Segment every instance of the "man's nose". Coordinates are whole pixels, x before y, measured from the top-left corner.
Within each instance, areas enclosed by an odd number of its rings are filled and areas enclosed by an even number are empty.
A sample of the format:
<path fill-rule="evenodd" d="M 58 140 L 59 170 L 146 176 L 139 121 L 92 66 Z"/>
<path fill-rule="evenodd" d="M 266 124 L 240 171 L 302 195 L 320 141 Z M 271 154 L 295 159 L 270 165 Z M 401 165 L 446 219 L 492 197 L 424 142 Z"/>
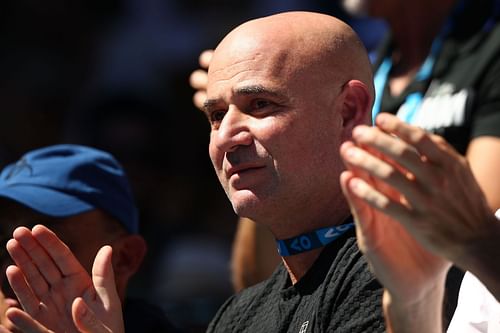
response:
<path fill-rule="evenodd" d="M 250 146 L 253 140 L 250 127 L 251 117 L 244 113 L 234 106 L 230 106 L 219 126 L 219 128 L 212 133 L 212 144 L 215 144 L 218 149 L 224 152 L 232 152 L 239 146 Z"/>

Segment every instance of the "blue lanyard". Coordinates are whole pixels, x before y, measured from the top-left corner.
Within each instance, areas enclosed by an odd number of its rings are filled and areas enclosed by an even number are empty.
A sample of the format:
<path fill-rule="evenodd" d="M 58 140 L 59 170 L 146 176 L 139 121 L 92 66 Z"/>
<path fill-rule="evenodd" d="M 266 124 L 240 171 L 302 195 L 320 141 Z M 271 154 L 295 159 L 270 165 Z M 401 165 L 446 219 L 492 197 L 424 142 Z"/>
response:
<path fill-rule="evenodd" d="M 374 121 L 376 116 L 381 112 L 381 106 L 383 93 L 389 76 L 389 73 L 392 67 L 392 61 L 390 57 L 386 57 L 380 66 L 375 75 L 374 81 L 376 96 L 372 112 L 372 120 Z M 443 38 L 442 36 L 438 36 L 434 41 L 432 45 L 431 52 L 426 59 L 415 77 L 415 81 L 419 82 L 423 82 L 427 80 L 431 77 L 432 71 L 438 54 L 442 48 Z M 423 100 L 423 93 L 419 91 L 409 94 L 406 98 L 404 104 L 404 112 L 398 116 L 405 122 L 411 123 Z"/>
<path fill-rule="evenodd" d="M 466 1 L 462 0 L 455 8 L 452 14 L 442 29 L 440 33 L 434 40 L 432 44 L 430 53 L 425 60 L 415 77 L 415 81 L 420 82 L 424 82 L 430 79 L 438 55 L 441 51 L 444 39 L 451 31 L 454 23 L 453 20 L 457 12 L 463 11 Z M 372 119 L 374 123 L 376 117 L 381 111 L 382 98 L 392 66 L 392 61 L 390 57 L 386 57 L 381 64 L 375 74 L 374 83 L 376 95 L 372 112 Z M 418 110 L 422 103 L 424 97 L 422 92 L 418 91 L 419 92 L 409 93 L 404 102 L 401 111 L 403 112 L 398 112 L 398 117 L 408 123 L 412 123 Z"/>
<path fill-rule="evenodd" d="M 376 96 L 372 112 L 372 120 L 374 121 L 376 117 L 381 111 L 382 96 L 392 67 L 392 61 L 390 57 L 386 57 L 378 69 L 375 75 L 374 82 Z M 433 42 L 430 53 L 415 76 L 415 81 L 419 82 L 423 82 L 427 80 L 431 77 L 432 71 L 438 54 L 441 50 L 444 37 L 441 33 Z M 399 117 L 406 122 L 411 123 L 423 100 L 423 93 L 419 91 L 409 94 L 404 101 L 404 112 Z"/>
<path fill-rule="evenodd" d="M 302 234 L 298 236 L 283 240 L 276 240 L 279 255 L 284 257 L 306 252 L 326 245 L 334 241 L 350 229 L 354 227 L 354 223 L 352 222 L 352 218 L 350 218 L 348 223 L 336 226 L 318 229 L 311 232 Z"/>

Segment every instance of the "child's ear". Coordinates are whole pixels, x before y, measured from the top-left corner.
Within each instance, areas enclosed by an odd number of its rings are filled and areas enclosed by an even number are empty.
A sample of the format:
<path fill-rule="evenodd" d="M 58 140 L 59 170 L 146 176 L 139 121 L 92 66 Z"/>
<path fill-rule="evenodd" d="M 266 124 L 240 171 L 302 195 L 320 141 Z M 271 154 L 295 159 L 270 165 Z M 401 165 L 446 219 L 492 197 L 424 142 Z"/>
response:
<path fill-rule="evenodd" d="M 138 271 L 143 261 L 147 251 L 147 246 L 143 237 L 139 235 L 134 234 L 124 236 L 114 242 L 113 243 L 113 256 L 112 261 L 118 293 L 123 303 L 123 298 L 130 278 Z"/>

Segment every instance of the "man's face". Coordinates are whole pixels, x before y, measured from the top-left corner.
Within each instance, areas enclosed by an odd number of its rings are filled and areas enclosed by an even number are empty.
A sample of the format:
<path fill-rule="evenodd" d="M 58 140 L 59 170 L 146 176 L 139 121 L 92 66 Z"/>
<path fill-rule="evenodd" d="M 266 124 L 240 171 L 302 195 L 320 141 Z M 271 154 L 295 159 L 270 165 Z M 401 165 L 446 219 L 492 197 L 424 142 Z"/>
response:
<path fill-rule="evenodd" d="M 217 175 L 237 214 L 255 219 L 283 218 L 292 214 L 305 214 L 326 203 L 338 190 L 338 175 L 342 166 L 338 152 L 340 141 L 342 122 L 339 115 L 337 98 L 342 90 L 342 82 L 325 82 L 322 75 L 323 67 L 316 65 L 308 66 L 304 59 L 295 56 L 285 49 L 254 46 L 252 40 L 239 39 L 230 46 L 216 52 L 210 66 L 206 110 L 211 126 L 209 153 Z"/>

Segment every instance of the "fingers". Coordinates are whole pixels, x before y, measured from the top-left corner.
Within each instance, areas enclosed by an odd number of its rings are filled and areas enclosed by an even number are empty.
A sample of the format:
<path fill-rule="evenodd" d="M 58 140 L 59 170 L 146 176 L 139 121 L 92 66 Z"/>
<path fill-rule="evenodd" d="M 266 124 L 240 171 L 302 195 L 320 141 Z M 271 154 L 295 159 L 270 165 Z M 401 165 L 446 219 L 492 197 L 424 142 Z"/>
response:
<path fill-rule="evenodd" d="M 353 137 L 357 144 L 361 145 L 367 150 L 371 152 L 378 152 L 382 154 L 381 157 L 397 169 L 410 171 L 418 180 L 424 180 L 428 182 L 436 181 L 436 172 L 440 169 L 435 165 L 427 163 L 423 163 L 425 160 L 413 146 L 395 136 L 386 133 L 377 128 L 365 126 L 358 126 L 353 131 Z M 428 136 L 425 132 L 424 135 Z"/>
<path fill-rule="evenodd" d="M 366 145 L 377 150 L 393 159 L 397 159 L 404 167 L 408 167 L 418 163 L 421 161 L 420 156 L 414 148 L 403 141 L 396 138 L 394 135 L 388 134 L 375 127 L 367 126 L 361 125 L 363 126 L 357 126 L 353 131 L 353 137 L 358 144 Z"/>
<path fill-rule="evenodd" d="M 423 129 L 407 124 L 399 119 L 395 116 L 387 113 L 381 113 L 376 119 L 376 125 L 384 131 L 395 135 L 416 148 L 419 152 L 421 154 L 425 156 L 433 163 L 446 166 L 453 162 L 459 155 L 445 140 L 438 136 L 426 133 Z M 443 150 L 447 151 L 450 154 L 443 154 Z"/>
<path fill-rule="evenodd" d="M 408 215 L 409 211 L 407 207 L 403 204 L 390 199 L 382 193 L 378 191 L 369 184 L 363 180 L 359 178 L 351 178 L 347 185 L 351 193 L 359 200 L 361 200 L 376 209 L 383 212 L 391 217 L 396 220 L 402 220 L 400 217 Z"/>
<path fill-rule="evenodd" d="M 206 71 L 201 69 L 198 69 L 191 74 L 190 79 L 190 84 L 193 88 L 197 90 L 193 96 L 193 103 L 198 109 L 203 110 L 205 101 L 207 97 L 206 92 L 207 85 L 208 81 L 208 75 Z"/>
<path fill-rule="evenodd" d="M 343 144 L 340 150 L 341 156 L 351 169 L 357 174 L 360 174 L 362 178 L 369 182 L 373 183 L 371 176 L 383 182 L 378 185 L 375 181 L 376 189 L 392 200 L 400 201 L 400 193 L 406 197 L 412 202 L 421 200 L 421 194 L 415 186 L 414 176 L 390 164 L 383 160 L 372 155 L 367 151 L 350 144 Z M 392 189 L 387 187 L 387 185 L 398 190 L 401 193 L 396 192 Z M 379 200 L 384 200 L 380 197 L 375 197 Z M 363 173 L 359 173 L 358 170 L 362 170 Z M 384 205 L 380 201 L 378 205 Z M 363 176 L 366 173 L 369 177 Z"/>
<path fill-rule="evenodd" d="M 7 244 L 7 250 L 16 264 L 22 271 L 35 292 L 39 295 L 44 293 L 48 288 L 47 284 L 52 285 L 60 281 L 63 276 L 69 276 L 82 273 L 84 269 L 68 247 L 50 230 L 44 226 L 40 225 L 36 225 L 32 231 L 24 227 L 20 227 L 15 230 L 13 234 L 14 239 L 10 240 Z"/>
<path fill-rule="evenodd" d="M 206 101 L 206 91 L 208 80 L 208 75 L 207 70 L 213 54 L 213 50 L 206 50 L 201 53 L 199 59 L 199 63 L 202 69 L 195 70 L 190 76 L 189 80 L 192 87 L 197 90 L 193 96 L 193 103 L 198 109 L 203 110 L 205 99 Z"/>
<path fill-rule="evenodd" d="M 25 312 L 19 309 L 15 308 L 10 308 L 6 314 L 8 319 L 21 331 L 25 333 L 54 333 L 42 325 Z"/>
<path fill-rule="evenodd" d="M 200 66 L 204 69 L 206 69 L 208 68 L 212 58 L 214 51 L 215 50 L 208 49 L 210 50 L 205 50 L 200 54 L 199 58 L 199 62 Z"/>
<path fill-rule="evenodd" d="M 111 332 L 96 316 L 94 312 L 90 309 L 82 298 L 76 298 L 72 305 L 72 314 L 74 323 L 80 332 L 87 333 L 107 333 Z"/>
<path fill-rule="evenodd" d="M 9 266 L 6 270 L 6 275 L 9 282 L 21 305 L 25 311 L 35 314 L 39 311 L 40 300 L 35 294 L 27 283 L 24 276 L 22 272 L 18 267 L 14 266 Z"/>
<path fill-rule="evenodd" d="M 11 257 L 22 273 L 23 277 L 22 280 L 24 281 L 25 276 L 35 294 L 40 295 L 46 293 L 48 289 L 48 285 L 45 279 L 38 270 L 38 269 L 29 256 L 19 241 L 15 239 L 10 239 L 7 243 L 6 247 Z M 14 273 L 14 282 L 17 282 L 18 273 Z"/>
<path fill-rule="evenodd" d="M 198 69 L 191 73 L 189 80 L 190 84 L 194 89 L 201 90 L 206 90 L 207 85 L 208 81 L 208 75 L 206 70 L 202 69 Z"/>
<path fill-rule="evenodd" d="M 54 283 L 60 279 L 61 273 L 48 254 L 42 246 L 37 241 L 33 236 L 30 230 L 24 227 L 21 227 L 14 230 L 13 237 L 21 246 L 30 259 L 38 269 L 48 283 Z M 23 264 L 28 265 L 28 263 L 23 261 Z"/>
<path fill-rule="evenodd" d="M 340 180 L 342 190 L 344 194 L 347 199 L 353 215 L 355 219 L 356 224 L 358 224 L 362 221 L 370 221 L 369 211 L 363 201 L 358 198 L 352 191 L 350 185 L 350 181 L 354 178 L 354 174 L 350 171 L 345 171 L 341 173 Z"/>
<path fill-rule="evenodd" d="M 36 316 L 40 311 L 40 302 L 49 292 L 53 287 L 62 286 L 61 281 L 66 277 L 89 276 L 69 249 L 54 233 L 44 226 L 38 225 L 31 231 L 24 227 L 20 227 L 15 230 L 13 234 L 14 239 L 9 240 L 6 248 L 17 266 L 12 266 L 7 269 L 7 277 L 22 306 L 29 313 Z M 70 287 L 66 285 L 72 292 L 79 293 L 82 287 L 82 283 Z M 88 279 L 88 285 L 90 285 L 90 279 Z"/>
<path fill-rule="evenodd" d="M 12 331 L 11 331 L 4 326 L 0 324 L 0 333 L 12 333 Z"/>
<path fill-rule="evenodd" d="M 42 225 L 37 225 L 32 229 L 32 234 L 34 238 L 42 247 L 50 257 L 52 263 L 57 267 L 58 271 L 64 276 L 68 276 L 81 273 L 86 270 L 84 269 L 68 247 L 50 230 L 46 227 Z M 38 267 L 44 268 L 42 265 Z"/>
<path fill-rule="evenodd" d="M 204 105 L 207 98 L 207 95 L 205 91 L 201 91 L 202 90 L 195 92 L 195 94 L 193 96 L 193 103 L 198 109 L 203 111 L 204 109 Z"/>
<path fill-rule="evenodd" d="M 373 217 L 367 204 L 357 197 L 351 190 L 349 184 L 354 177 L 353 173 L 350 171 L 345 171 L 341 173 L 340 180 L 342 190 L 349 204 L 356 226 L 357 241 L 360 249 L 364 253 L 366 253 L 367 249 L 372 247 L 373 239 L 370 238 L 369 230 Z"/>

